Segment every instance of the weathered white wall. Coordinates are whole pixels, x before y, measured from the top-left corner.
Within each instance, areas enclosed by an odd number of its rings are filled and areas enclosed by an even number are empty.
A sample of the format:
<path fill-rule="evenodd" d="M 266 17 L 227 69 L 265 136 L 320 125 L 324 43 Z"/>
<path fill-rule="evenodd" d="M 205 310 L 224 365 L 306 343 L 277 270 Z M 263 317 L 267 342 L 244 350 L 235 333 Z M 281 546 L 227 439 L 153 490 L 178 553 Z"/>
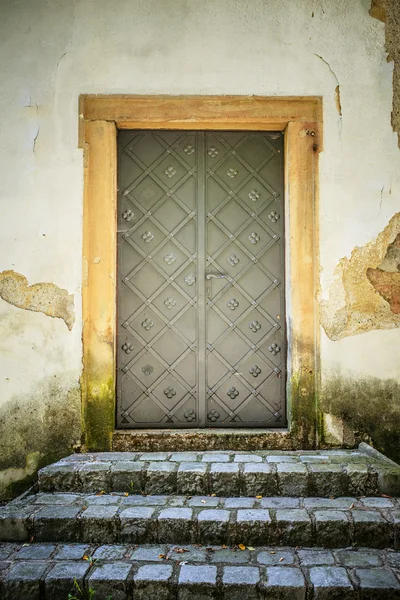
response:
<path fill-rule="evenodd" d="M 27 276 L 29 283 L 51 282 L 74 295 L 76 322 L 71 332 L 62 320 L 16 308 L 0 299 L 0 354 L 1 382 L 0 411 L 9 431 L 8 412 L 17 410 L 25 441 L 30 434 L 28 414 L 36 414 L 42 424 L 48 408 L 65 407 L 72 412 L 68 444 L 79 437 L 79 430 L 71 424 L 79 422 L 78 382 L 81 370 L 81 293 L 82 153 L 77 147 L 78 97 L 80 93 L 320 95 L 324 98 L 324 151 L 320 157 L 321 297 L 326 299 L 337 261 L 375 238 L 399 208 L 400 185 L 399 152 L 390 124 L 392 65 L 387 63 L 384 48 L 384 25 L 368 15 L 370 0 L 173 0 L 67 0 L 0 0 L 0 164 L 1 168 L 0 187 L 0 271 L 10 269 Z M 331 342 L 322 330 L 322 366 L 326 373 L 335 368 L 384 377 L 400 377 L 400 364 L 393 349 L 400 343 L 399 329 L 373 331 Z M 3 450 L 3 468 L 10 466 L 17 456 L 23 467 L 23 454 L 41 446 L 35 441 L 25 444 L 23 453 Z M 340 85 L 342 117 L 335 106 L 335 86 Z M 47 444 L 39 449 L 45 455 L 50 450 Z M 47 437 L 47 421 L 40 434 Z M 54 379 L 61 382 L 54 387 L 48 383 Z M 72 389 L 73 401 L 66 398 Z"/>

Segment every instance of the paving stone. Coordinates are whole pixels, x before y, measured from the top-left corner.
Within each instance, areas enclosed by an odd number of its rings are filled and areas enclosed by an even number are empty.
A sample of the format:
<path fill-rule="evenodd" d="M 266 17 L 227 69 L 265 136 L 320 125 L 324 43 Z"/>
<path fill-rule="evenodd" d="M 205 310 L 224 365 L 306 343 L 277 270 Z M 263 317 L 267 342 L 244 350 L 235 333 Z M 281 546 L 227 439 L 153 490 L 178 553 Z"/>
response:
<path fill-rule="evenodd" d="M 179 466 L 177 474 L 177 493 L 182 494 L 203 494 L 207 493 L 208 489 L 207 464 L 200 462 L 182 462 Z"/>
<path fill-rule="evenodd" d="M 165 452 L 158 452 L 156 453 L 149 452 L 141 454 L 140 459 L 142 461 L 166 461 L 168 458 L 169 454 Z"/>
<path fill-rule="evenodd" d="M 271 465 L 263 463 L 245 463 L 242 475 L 242 479 L 244 488 L 244 493 L 249 496 L 266 495 L 276 495 L 278 490 L 277 485 L 277 478 L 276 474 L 272 468 Z"/>
<path fill-rule="evenodd" d="M 85 556 L 91 556 L 93 550 L 90 545 L 84 544 L 65 544 L 58 546 L 54 558 L 57 560 L 81 560 Z"/>
<path fill-rule="evenodd" d="M 230 513 L 228 510 L 214 509 L 207 509 L 202 511 L 197 515 L 199 536 L 200 541 L 204 543 L 227 544 L 232 540 L 232 532 L 229 527 Z"/>
<path fill-rule="evenodd" d="M 279 543 L 285 545 L 295 545 L 311 545 L 311 537 L 312 533 L 311 524 L 311 520 L 306 510 L 302 509 L 284 509 L 276 511 L 277 526 Z"/>
<path fill-rule="evenodd" d="M 91 453 L 91 456 L 97 461 L 133 461 L 137 460 L 141 453 L 135 452 L 99 452 L 97 453 Z"/>
<path fill-rule="evenodd" d="M 88 464 L 83 464 L 80 468 L 78 474 L 81 491 L 86 493 L 103 491 L 106 492 L 111 492 L 111 478 L 110 463 L 90 463 Z"/>
<path fill-rule="evenodd" d="M 205 563 L 207 559 L 207 549 L 199 545 L 179 545 L 175 546 L 172 546 L 167 553 L 168 557 L 175 562 L 194 563 Z M 186 550 L 182 554 L 182 549 Z"/>
<path fill-rule="evenodd" d="M 31 559 L 38 560 L 42 560 L 50 558 L 56 549 L 56 546 L 53 544 L 33 544 L 24 546 L 16 553 L 15 558 L 19 560 L 27 560 Z"/>
<path fill-rule="evenodd" d="M 305 549 L 297 550 L 297 554 L 300 560 L 301 565 L 304 566 L 334 565 L 335 562 L 333 554 L 330 550 Z"/>
<path fill-rule="evenodd" d="M 366 495 L 370 495 L 378 493 L 378 487 L 377 474 L 370 471 L 366 464 L 357 463 L 351 464 L 351 463 L 344 466 L 348 479 L 348 487 L 349 493 L 357 496 Z"/>
<path fill-rule="evenodd" d="M 382 517 L 379 512 L 356 510 L 352 510 L 351 513 L 354 524 L 354 538 L 356 543 L 360 546 L 382 548 L 390 546 L 392 541 L 392 537 L 391 524 Z"/>
<path fill-rule="evenodd" d="M 187 497 L 181 496 L 171 496 L 170 498 L 169 496 L 168 504 L 167 502 L 168 507 L 185 507 L 187 504 Z"/>
<path fill-rule="evenodd" d="M 111 493 L 113 494 L 107 495 L 97 494 L 84 496 L 84 505 L 96 505 L 100 506 L 113 505 L 118 506 L 122 503 L 123 496 L 116 493 Z"/>
<path fill-rule="evenodd" d="M 156 521 L 152 519 L 155 511 L 154 507 L 138 506 L 136 507 L 129 507 L 122 510 L 119 515 L 120 523 L 120 540 L 125 543 L 133 543 L 137 544 L 144 543 L 153 543 L 157 541 L 157 526 Z"/>
<path fill-rule="evenodd" d="M 386 469 L 381 467 L 378 473 L 378 485 L 380 492 L 384 493 L 390 496 L 400 496 L 400 469 L 396 468 L 390 468 Z"/>
<path fill-rule="evenodd" d="M 118 506 L 89 506 L 79 517 L 80 529 L 80 541 L 84 542 L 103 543 L 113 543 L 116 539 L 117 522 L 115 518 L 118 510 Z"/>
<path fill-rule="evenodd" d="M 394 530 L 394 546 L 397 550 L 398 549 L 400 548 L 400 510 L 395 510 L 391 511 L 391 518 L 393 522 Z"/>
<path fill-rule="evenodd" d="M 111 490 L 116 491 L 139 494 L 144 491 L 143 480 L 143 473 L 145 465 L 144 462 L 127 461 L 125 462 L 119 462 L 111 466 Z"/>
<path fill-rule="evenodd" d="M 322 464 L 328 462 L 329 460 L 329 455 L 321 455 L 315 454 L 313 455 L 302 455 L 299 457 L 301 462 L 304 463 L 318 463 Z"/>
<path fill-rule="evenodd" d="M 163 565 L 153 564 L 139 567 L 138 571 L 134 577 L 135 587 L 134 596 L 135 600 L 148 600 L 152 598 L 159 600 L 168 600 L 171 598 L 170 594 L 169 585 L 173 572 L 172 566 L 164 564 Z"/>
<path fill-rule="evenodd" d="M 348 492 L 348 485 L 347 478 L 340 465 L 334 464 L 310 464 L 309 467 L 311 484 L 314 494 L 321 497 L 328 496 L 345 496 Z"/>
<path fill-rule="evenodd" d="M 99 565 L 95 565 L 88 579 L 89 586 L 95 591 L 95 598 L 106 598 L 111 595 L 112 600 L 126 600 L 131 597 L 131 593 L 132 583 L 130 578 L 130 574 L 132 567 L 131 563 L 117 562 L 112 562 Z"/>
<path fill-rule="evenodd" d="M 147 470 L 145 488 L 146 494 L 171 494 L 176 491 L 177 481 L 177 467 L 176 463 L 164 462 L 151 462 Z"/>
<path fill-rule="evenodd" d="M 182 462 L 180 463 L 189 462 L 196 462 L 198 458 L 198 453 L 190 452 L 184 452 L 180 453 L 176 453 L 172 454 L 169 460 L 173 462 Z"/>
<path fill-rule="evenodd" d="M 366 498 L 361 498 L 362 502 L 363 505 L 369 508 L 380 508 L 378 509 L 394 508 L 394 502 L 391 500 L 386 498 L 380 497 L 364 497 Z"/>
<path fill-rule="evenodd" d="M 53 505 L 59 505 L 57 504 L 66 505 L 70 505 L 76 503 L 80 499 L 80 495 L 65 492 L 67 493 L 38 493 L 33 502 L 36 504 Z"/>
<path fill-rule="evenodd" d="M 385 569 L 379 568 L 368 568 L 364 569 L 360 568 L 355 570 L 355 573 L 359 581 L 360 591 L 360 596 L 361 600 L 390 600 L 400 598 L 400 585 L 394 574 Z"/>
<path fill-rule="evenodd" d="M 315 527 L 316 533 L 316 544 L 325 547 L 345 547 L 351 544 L 351 534 L 349 522 L 346 512 L 335 510 L 324 510 L 314 512 Z"/>
<path fill-rule="evenodd" d="M 357 567 L 378 567 L 382 565 L 382 559 L 379 551 L 353 550 L 341 550 L 335 552 L 337 559 L 344 567 L 348 567 L 352 568 Z"/>
<path fill-rule="evenodd" d="M 237 513 L 236 534 L 237 543 L 242 543 L 246 545 L 252 545 L 259 544 L 264 545 L 272 542 L 272 523 L 269 511 L 264 509 L 239 509 Z"/>
<path fill-rule="evenodd" d="M 164 559 L 160 558 L 160 555 L 166 555 L 167 551 L 167 547 L 162 545 L 163 546 L 148 545 L 140 546 L 133 551 L 130 558 L 134 561 L 162 562 Z"/>
<path fill-rule="evenodd" d="M 297 568 L 272 566 L 266 568 L 266 582 L 261 586 L 268 599 L 273 598 L 279 600 L 305 600 L 306 594 L 306 590 L 304 577 L 301 571 Z"/>
<path fill-rule="evenodd" d="M 400 552 L 387 551 L 386 556 L 388 564 L 392 567 L 398 570 L 400 570 Z M 365 565 L 361 565 L 359 566 L 363 566 Z"/>
<path fill-rule="evenodd" d="M 194 542 L 194 521 L 192 520 L 193 510 L 189 508 L 169 508 L 161 511 L 158 518 L 158 539 L 160 543 L 180 543 L 182 544 Z"/>
<path fill-rule="evenodd" d="M 211 490 L 215 494 L 223 496 L 235 496 L 239 495 L 239 467 L 238 463 L 214 463 L 211 466 L 210 478 Z"/>
<path fill-rule="evenodd" d="M 273 547 L 273 548 L 258 553 L 257 558 L 257 562 L 262 565 L 291 565 L 295 563 L 295 556 L 293 551 L 282 549 L 278 547 Z"/>
<path fill-rule="evenodd" d="M 223 568 L 222 582 L 223 586 L 223 598 L 228 600 L 243 600 L 243 596 L 248 600 L 257 600 L 259 596 L 256 587 L 260 580 L 260 572 L 257 567 L 245 566 L 230 566 Z"/>
<path fill-rule="evenodd" d="M 262 457 L 256 454 L 236 454 L 234 457 L 234 462 L 253 463 L 261 463 L 263 459 L 262 458 Z"/>
<path fill-rule="evenodd" d="M 281 509 L 288 508 L 300 508 L 300 498 L 271 497 L 267 497 L 259 500 L 260 507 L 263 508 Z"/>
<path fill-rule="evenodd" d="M 110 560 L 116 560 L 130 557 L 131 552 L 127 546 L 121 545 L 103 545 L 96 549 L 93 554 L 93 558 L 97 560 L 101 559 Z"/>
<path fill-rule="evenodd" d="M 56 505 L 54 506 L 46 506 L 39 511 L 34 518 L 34 523 L 35 539 L 38 541 L 49 541 L 72 542 L 78 541 L 78 522 L 76 518 L 82 509 L 81 507 Z"/>
<path fill-rule="evenodd" d="M 200 496 L 199 497 L 195 497 L 190 499 L 188 502 L 188 506 L 193 507 L 217 507 L 220 501 L 219 497 Z"/>
<path fill-rule="evenodd" d="M 211 553 L 210 559 L 212 563 L 247 564 L 250 560 L 251 555 L 249 549 L 241 550 L 236 547 L 227 548 L 215 547 Z"/>
<path fill-rule="evenodd" d="M 12 556 L 14 553 L 19 547 L 19 545 L 12 543 L 7 543 L 3 544 L 4 543 L 0 544 L 0 560 L 4 560 Z"/>
<path fill-rule="evenodd" d="M 178 600 L 208 600 L 214 597 L 215 585 L 216 587 L 217 569 L 215 566 L 182 565 L 180 569 L 178 580 Z"/>
<path fill-rule="evenodd" d="M 268 463 L 299 463 L 299 458 L 298 456 L 294 456 L 282 454 L 278 455 L 267 455 L 266 459 Z"/>
<path fill-rule="evenodd" d="M 13 509 L 7 507 L 3 508 L 0 508 L 0 542 L 12 541 L 17 542 L 24 542 L 29 540 L 30 538 L 29 528 L 30 518 L 32 511 L 28 508 L 19 508 Z"/>
<path fill-rule="evenodd" d="M 84 579 L 90 568 L 90 563 L 86 562 L 81 562 L 71 561 L 69 562 L 60 562 L 54 565 L 45 578 L 45 590 L 46 598 L 52 599 L 55 598 L 66 599 L 68 594 L 76 595 L 78 591 L 76 585 L 77 583 L 81 589 L 84 590 Z"/>
<path fill-rule="evenodd" d="M 139 496 L 133 495 L 135 496 L 124 497 L 121 501 L 121 507 L 136 506 L 165 506 L 168 501 L 168 496 Z"/>
<path fill-rule="evenodd" d="M 312 497 L 303 499 L 304 507 L 311 510 L 316 509 L 337 509 L 350 510 L 350 507 L 354 506 L 358 504 L 357 498 L 353 497 L 327 498 Z"/>
<path fill-rule="evenodd" d="M 28 562 L 20 562 L 13 565 L 3 581 L 2 600 L 13 600 L 29 598 L 29 600 L 40 600 L 41 592 L 45 573 L 47 568 L 47 564 L 43 562 L 38 562 L 30 561 Z"/>
<path fill-rule="evenodd" d="M 255 498 L 237 497 L 235 498 L 226 498 L 223 503 L 225 508 L 229 509 L 246 508 L 254 508 L 255 502 Z"/>
<path fill-rule="evenodd" d="M 298 463 L 277 463 L 278 485 L 282 496 L 289 496 L 293 497 L 306 496 L 308 492 L 308 473 L 305 465 Z"/>
<path fill-rule="evenodd" d="M 45 467 L 39 470 L 38 477 L 39 489 L 46 492 L 57 491 L 77 491 L 80 487 L 80 483 L 78 477 L 78 469 L 76 464 L 64 462 L 65 463 L 60 462 Z"/>
<path fill-rule="evenodd" d="M 230 456 L 227 452 L 226 454 L 222 453 L 210 453 L 206 454 L 203 454 L 202 459 L 201 457 L 202 462 L 210 462 L 214 463 L 230 462 Z"/>
<path fill-rule="evenodd" d="M 314 596 L 315 600 L 355 600 L 357 597 L 357 593 L 354 589 L 345 569 L 343 567 L 321 566 L 310 568 L 310 579 L 314 589 Z"/>

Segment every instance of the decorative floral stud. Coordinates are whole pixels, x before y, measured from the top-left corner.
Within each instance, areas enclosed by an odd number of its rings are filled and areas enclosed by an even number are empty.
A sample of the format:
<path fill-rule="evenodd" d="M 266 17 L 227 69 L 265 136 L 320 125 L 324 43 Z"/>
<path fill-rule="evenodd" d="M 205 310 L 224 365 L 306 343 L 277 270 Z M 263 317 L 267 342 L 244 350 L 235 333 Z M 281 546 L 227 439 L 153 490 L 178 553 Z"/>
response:
<path fill-rule="evenodd" d="M 173 297 L 169 296 L 164 301 L 164 305 L 169 309 L 173 308 L 176 304 L 176 300 Z"/>
<path fill-rule="evenodd" d="M 213 158 L 217 156 L 219 152 L 219 150 L 214 146 L 212 146 L 208 148 L 208 152 L 207 152 L 209 156 Z"/>
<path fill-rule="evenodd" d="M 253 245 L 257 243 L 260 239 L 259 235 L 257 233 L 253 232 L 248 236 L 249 241 L 253 244 Z"/>
<path fill-rule="evenodd" d="M 173 387 L 169 386 L 164 390 L 164 394 L 165 394 L 167 398 L 171 399 L 172 397 L 176 395 L 176 392 Z"/>
<path fill-rule="evenodd" d="M 176 173 L 176 169 L 171 165 L 169 165 L 164 171 L 165 174 L 170 178 L 172 178 Z"/>
<path fill-rule="evenodd" d="M 220 415 L 219 414 L 215 409 L 213 409 L 209 411 L 207 417 L 208 415 L 208 419 L 213 422 L 217 421 Z"/>
<path fill-rule="evenodd" d="M 274 354 L 272 355 L 277 355 L 280 351 L 281 349 L 278 344 L 274 343 L 271 345 L 270 345 L 268 349 L 270 353 Z"/>
<path fill-rule="evenodd" d="M 228 257 L 227 262 L 232 266 L 236 266 L 240 261 L 240 260 L 236 255 L 232 254 L 232 255 Z"/>
<path fill-rule="evenodd" d="M 152 372 L 153 374 L 154 369 L 151 365 L 147 365 L 142 368 L 142 372 L 147 376 L 149 376 Z"/>
<path fill-rule="evenodd" d="M 252 189 L 249 193 L 248 196 L 253 202 L 257 201 L 260 197 L 260 193 L 256 189 Z"/>
<path fill-rule="evenodd" d="M 256 365 L 254 365 L 250 368 L 249 373 L 254 377 L 258 377 L 258 375 L 262 372 L 260 368 Z"/>
<path fill-rule="evenodd" d="M 127 354 L 128 354 L 132 352 L 134 348 L 130 342 L 125 342 L 122 346 L 122 350 Z"/>
<path fill-rule="evenodd" d="M 195 282 L 196 281 L 196 277 L 192 274 L 189 274 L 185 276 L 184 280 L 188 286 L 192 286 Z"/>
<path fill-rule="evenodd" d="M 196 414 L 194 410 L 192 409 L 188 409 L 184 414 L 185 419 L 189 422 L 196 420 Z"/>
<path fill-rule="evenodd" d="M 232 178 L 232 179 L 236 177 L 238 174 L 238 169 L 232 167 L 228 169 L 227 172 L 228 177 Z"/>
<path fill-rule="evenodd" d="M 231 399 L 235 399 L 239 394 L 239 392 L 235 387 L 231 387 L 228 391 L 227 394 Z"/>
<path fill-rule="evenodd" d="M 239 305 L 239 302 L 234 298 L 232 298 L 228 300 L 227 305 L 231 310 L 235 310 Z"/>
<path fill-rule="evenodd" d="M 134 213 L 129 209 L 128 209 L 124 211 L 122 215 L 123 219 L 127 221 L 131 221 L 134 217 Z"/>
<path fill-rule="evenodd" d="M 142 239 L 147 243 L 151 242 L 154 238 L 154 234 L 152 233 L 153 232 L 147 231 L 142 235 Z"/>
<path fill-rule="evenodd" d="M 272 221 L 274 223 L 278 221 L 280 217 L 280 216 L 277 212 L 273 211 L 268 215 L 268 219 Z"/>
<path fill-rule="evenodd" d="M 141 324 L 143 328 L 147 331 L 148 331 L 154 326 L 154 322 L 150 319 L 148 318 L 146 318 Z"/>
<path fill-rule="evenodd" d="M 249 325 L 250 330 L 254 332 L 255 333 L 261 329 L 261 325 L 257 320 L 253 320 Z"/>
<path fill-rule="evenodd" d="M 172 265 L 176 260 L 176 258 L 177 258 L 175 254 L 171 252 L 164 256 L 164 260 L 168 265 Z"/>
<path fill-rule="evenodd" d="M 192 144 L 187 144 L 183 149 L 186 154 L 189 155 L 193 154 L 195 151 L 195 149 Z"/>

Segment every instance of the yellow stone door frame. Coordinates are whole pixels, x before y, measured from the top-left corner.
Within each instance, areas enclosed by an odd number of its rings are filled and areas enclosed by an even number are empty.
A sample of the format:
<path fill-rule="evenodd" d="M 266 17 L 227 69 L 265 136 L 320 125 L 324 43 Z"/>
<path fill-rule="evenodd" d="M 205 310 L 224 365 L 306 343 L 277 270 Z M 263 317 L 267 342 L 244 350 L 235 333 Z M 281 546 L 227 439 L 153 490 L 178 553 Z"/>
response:
<path fill-rule="evenodd" d="M 285 131 L 285 200 L 289 241 L 289 254 L 287 258 L 288 374 L 287 398 L 288 408 L 288 430 L 264 430 L 263 447 L 312 448 L 318 444 L 319 336 L 317 295 L 319 266 L 318 247 L 318 156 L 322 146 L 322 98 L 315 97 L 188 96 L 81 95 L 79 106 L 79 140 L 84 152 L 83 271 L 83 370 L 81 379 L 83 428 L 86 449 L 96 451 L 111 449 L 115 423 L 116 387 L 116 283 L 117 129 L 241 130 Z"/>

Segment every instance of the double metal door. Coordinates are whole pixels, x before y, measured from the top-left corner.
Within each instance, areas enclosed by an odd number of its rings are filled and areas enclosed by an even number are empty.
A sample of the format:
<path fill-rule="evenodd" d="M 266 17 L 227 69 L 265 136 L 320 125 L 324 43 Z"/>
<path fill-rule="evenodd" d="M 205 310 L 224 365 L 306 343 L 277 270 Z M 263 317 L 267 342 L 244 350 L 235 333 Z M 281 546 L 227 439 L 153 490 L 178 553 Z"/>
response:
<path fill-rule="evenodd" d="M 280 132 L 231 132 L 135 131 L 120 131 L 118 143 L 118 251 L 117 426 L 125 428 L 251 427 L 281 427 L 285 425 L 285 372 L 286 356 L 284 284 L 283 137 Z"/>

